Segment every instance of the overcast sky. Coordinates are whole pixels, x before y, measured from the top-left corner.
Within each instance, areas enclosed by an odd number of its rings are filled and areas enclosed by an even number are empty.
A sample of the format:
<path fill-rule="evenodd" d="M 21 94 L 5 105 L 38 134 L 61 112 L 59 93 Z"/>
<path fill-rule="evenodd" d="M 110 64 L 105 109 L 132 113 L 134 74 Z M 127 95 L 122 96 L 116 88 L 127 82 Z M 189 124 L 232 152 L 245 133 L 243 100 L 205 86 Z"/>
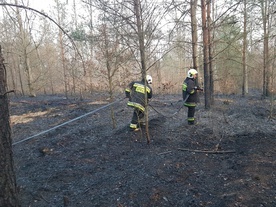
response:
<path fill-rule="evenodd" d="M 29 0 L 29 7 L 33 8 L 37 10 L 41 11 L 42 9 L 46 11 L 49 11 L 50 8 L 51 7 L 49 6 L 54 4 L 54 0 Z"/>

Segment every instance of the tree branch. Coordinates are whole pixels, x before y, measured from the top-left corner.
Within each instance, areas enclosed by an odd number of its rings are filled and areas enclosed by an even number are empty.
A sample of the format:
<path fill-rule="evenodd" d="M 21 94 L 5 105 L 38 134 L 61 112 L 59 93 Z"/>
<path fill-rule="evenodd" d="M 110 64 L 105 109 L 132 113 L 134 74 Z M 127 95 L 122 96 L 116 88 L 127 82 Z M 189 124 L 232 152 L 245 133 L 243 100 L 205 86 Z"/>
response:
<path fill-rule="evenodd" d="M 11 90 L 4 93 L 5 94 L 0 94 L 0 98 L 4 97 L 6 94 L 10 93 L 15 92 L 15 90 Z"/>
<path fill-rule="evenodd" d="M 21 8 L 23 9 L 32 11 L 38 13 L 43 16 L 50 20 L 51 21 L 66 35 L 69 39 L 77 52 L 77 53 L 80 57 L 82 61 L 84 71 L 84 75 L 86 74 L 86 70 L 85 68 L 84 61 L 81 54 L 78 49 L 75 43 L 69 34 L 59 25 L 56 21 L 46 14 L 37 10 L 23 5 L 19 5 L 7 3 L 0 3 L 0 6 L 8 6 Z"/>
<path fill-rule="evenodd" d="M 178 148 L 178 150 L 185 151 L 194 152 L 201 153 L 216 154 L 222 154 L 229 153 L 233 153 L 236 151 L 232 150 L 223 151 L 219 151 L 213 150 L 215 151 L 201 150 L 195 150 L 180 148 Z"/>

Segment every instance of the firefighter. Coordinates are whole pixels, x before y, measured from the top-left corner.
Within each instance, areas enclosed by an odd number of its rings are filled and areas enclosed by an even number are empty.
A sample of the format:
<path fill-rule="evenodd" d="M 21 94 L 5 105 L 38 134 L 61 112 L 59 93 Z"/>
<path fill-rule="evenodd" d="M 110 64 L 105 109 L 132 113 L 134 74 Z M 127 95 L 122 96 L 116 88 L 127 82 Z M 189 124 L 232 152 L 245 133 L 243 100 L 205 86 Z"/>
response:
<path fill-rule="evenodd" d="M 152 82 L 152 78 L 150 75 L 146 75 L 146 86 L 143 78 L 141 81 L 134 81 L 129 84 L 125 91 L 126 96 L 129 100 L 127 104 L 129 106 L 134 108 L 134 110 L 132 118 L 130 125 L 130 129 L 134 131 L 138 131 L 140 127 L 141 124 L 144 124 L 145 106 L 145 91 L 146 93 L 147 101 L 149 100 L 148 99 L 152 98 L 152 88 L 148 85 L 153 83 Z"/>
<path fill-rule="evenodd" d="M 182 88 L 183 96 L 184 106 L 188 107 L 188 113 L 187 118 L 189 126 L 190 125 L 194 125 L 195 122 L 195 118 L 194 118 L 196 103 L 198 102 L 197 91 L 200 90 L 202 91 L 204 89 L 202 89 L 198 86 L 196 86 L 196 79 L 198 74 L 197 70 L 194 69 L 190 69 L 188 72 L 187 76 L 183 83 Z"/>

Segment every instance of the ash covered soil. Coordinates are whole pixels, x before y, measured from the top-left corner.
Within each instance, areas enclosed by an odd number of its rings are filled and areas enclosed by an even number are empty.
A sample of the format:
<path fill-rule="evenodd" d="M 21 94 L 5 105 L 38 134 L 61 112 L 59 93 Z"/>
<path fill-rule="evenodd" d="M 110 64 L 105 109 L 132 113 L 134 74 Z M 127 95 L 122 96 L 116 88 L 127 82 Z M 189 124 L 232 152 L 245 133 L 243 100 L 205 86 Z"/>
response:
<path fill-rule="evenodd" d="M 137 132 L 129 132 L 128 127 L 132 114 L 132 109 L 126 106 L 127 99 L 121 100 L 110 106 L 106 107 L 109 102 L 105 94 L 94 94 L 89 98 L 81 100 L 71 98 L 67 99 L 61 96 L 40 96 L 33 98 L 10 98 L 10 108 L 15 168 L 22 207 L 155 207 L 169 206 L 190 207 L 206 206 L 213 207 L 271 207 L 276 206 L 276 122 L 275 118 L 276 112 L 270 112 L 270 100 L 261 100 L 259 96 L 250 96 L 245 98 L 238 96 L 216 96 L 214 106 L 209 110 L 204 109 L 203 96 L 201 102 L 196 109 L 197 125 L 191 126 L 186 123 L 187 109 L 181 106 L 181 95 L 157 95 L 150 101 L 149 116 L 149 135 L 150 141 L 148 145 L 145 129 Z M 117 125 L 114 130 L 111 117 L 111 107 L 113 107 L 115 120 Z M 88 113 L 90 114 L 81 118 L 76 118 Z"/>

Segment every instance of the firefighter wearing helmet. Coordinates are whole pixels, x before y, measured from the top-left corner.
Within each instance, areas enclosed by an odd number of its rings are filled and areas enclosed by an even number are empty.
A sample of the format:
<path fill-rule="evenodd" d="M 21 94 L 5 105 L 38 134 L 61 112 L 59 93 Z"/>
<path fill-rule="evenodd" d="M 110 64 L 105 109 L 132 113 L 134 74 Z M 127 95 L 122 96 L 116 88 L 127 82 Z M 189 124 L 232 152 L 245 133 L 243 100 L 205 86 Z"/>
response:
<path fill-rule="evenodd" d="M 129 100 L 127 104 L 129 106 L 133 108 L 134 108 L 134 110 L 132 118 L 129 128 L 134 131 L 138 131 L 140 127 L 141 124 L 144 124 L 145 106 L 145 92 L 147 100 L 151 98 L 152 98 L 152 88 L 148 85 L 152 83 L 152 78 L 150 75 L 146 75 L 146 83 L 144 79 L 140 81 L 135 81 L 131 82 L 125 90 L 125 94 L 126 96 Z"/>
<path fill-rule="evenodd" d="M 187 120 L 189 125 L 194 125 L 195 121 L 195 118 L 194 118 L 196 103 L 198 102 L 197 91 L 199 90 L 203 91 L 202 90 L 199 86 L 196 86 L 196 79 L 198 74 L 197 70 L 193 69 L 190 69 L 188 72 L 187 76 L 183 83 L 182 88 L 184 104 L 188 109 L 188 115 Z"/>

